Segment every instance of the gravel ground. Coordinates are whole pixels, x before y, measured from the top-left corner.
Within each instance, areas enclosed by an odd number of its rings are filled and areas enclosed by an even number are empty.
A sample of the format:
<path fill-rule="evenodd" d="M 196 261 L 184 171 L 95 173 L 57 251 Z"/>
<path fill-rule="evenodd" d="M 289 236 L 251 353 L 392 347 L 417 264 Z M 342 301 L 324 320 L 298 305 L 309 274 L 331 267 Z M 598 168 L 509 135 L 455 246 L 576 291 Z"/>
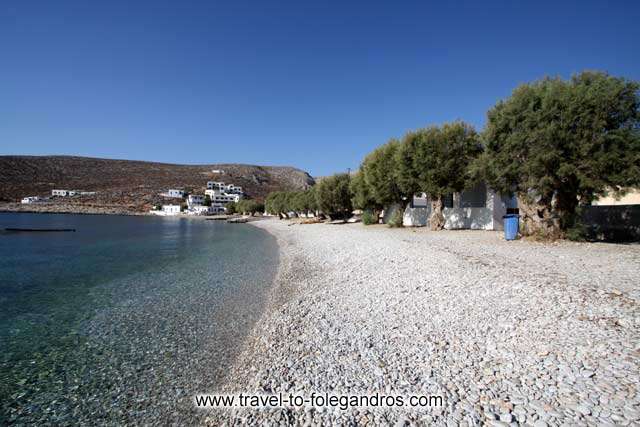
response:
<path fill-rule="evenodd" d="M 640 421 L 640 332 L 639 287 L 640 245 L 505 242 L 498 232 L 464 231 L 433 232 L 422 229 L 390 229 L 379 226 L 313 224 L 288 226 L 289 222 L 273 220 L 255 223 L 275 235 L 280 246 L 280 266 L 269 309 L 254 330 L 220 392 L 293 393 L 309 396 L 313 391 L 340 394 L 441 394 L 445 405 L 424 410 L 360 408 L 343 411 L 327 408 L 248 410 L 218 410 L 208 413 L 209 424 L 232 423 L 313 425 L 317 423 L 351 425 L 381 424 L 492 425 L 638 425 Z"/>

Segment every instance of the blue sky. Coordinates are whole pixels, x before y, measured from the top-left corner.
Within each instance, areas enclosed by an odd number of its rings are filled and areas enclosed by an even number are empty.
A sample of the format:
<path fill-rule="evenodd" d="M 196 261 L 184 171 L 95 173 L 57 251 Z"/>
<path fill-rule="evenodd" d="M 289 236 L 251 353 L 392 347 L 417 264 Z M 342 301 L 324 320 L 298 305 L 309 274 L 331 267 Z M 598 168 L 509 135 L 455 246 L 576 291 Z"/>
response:
<path fill-rule="evenodd" d="M 301 1 L 34 1 L 24 0 L 0 4 L 0 154 L 67 154 L 196 164 L 229 162 L 297 166 L 319 176 L 356 167 L 369 150 L 412 129 L 462 118 L 482 129 L 487 110 L 521 83 L 551 75 L 567 76 L 585 69 L 596 69 L 640 81 L 640 2 L 544 1 L 395 2 Z"/>

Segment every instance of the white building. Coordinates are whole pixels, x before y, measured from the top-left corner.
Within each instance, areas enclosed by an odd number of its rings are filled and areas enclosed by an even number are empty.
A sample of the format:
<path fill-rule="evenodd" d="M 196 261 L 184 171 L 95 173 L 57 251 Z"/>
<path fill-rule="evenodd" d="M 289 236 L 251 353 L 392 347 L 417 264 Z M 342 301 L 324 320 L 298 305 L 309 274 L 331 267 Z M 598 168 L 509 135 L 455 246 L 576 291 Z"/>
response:
<path fill-rule="evenodd" d="M 182 190 L 174 189 L 170 189 L 165 192 L 160 194 L 162 195 L 161 196 L 172 198 L 183 198 L 185 194 L 186 193 Z"/>
<path fill-rule="evenodd" d="M 36 203 L 42 200 L 37 196 L 27 196 L 29 197 L 24 197 L 21 201 L 22 204 L 27 204 Z"/>
<path fill-rule="evenodd" d="M 217 190 L 213 190 L 209 189 L 205 191 L 205 194 L 209 196 L 213 204 L 220 204 L 224 205 L 230 202 L 237 202 L 241 199 L 241 195 L 237 194 L 230 194 Z"/>
<path fill-rule="evenodd" d="M 503 230 L 503 215 L 518 208 L 517 198 L 504 196 L 487 187 L 484 183 L 480 183 L 476 187 L 465 190 L 460 193 L 451 194 L 444 199 L 443 213 L 445 220 L 445 229 Z M 429 200 L 424 194 L 420 196 L 415 196 L 404 212 L 403 221 L 404 226 L 424 226 L 428 224 L 428 219 L 431 214 L 431 205 Z M 385 218 L 387 214 L 385 209 Z"/>
<path fill-rule="evenodd" d="M 180 205 L 162 205 L 162 211 L 164 215 L 175 215 L 180 213 L 181 207 Z"/>
<path fill-rule="evenodd" d="M 213 190 L 224 191 L 225 189 L 225 184 L 222 182 L 209 181 L 208 183 L 207 181 L 207 189 L 209 190 Z"/>
<path fill-rule="evenodd" d="M 55 189 L 51 192 L 52 196 L 65 197 L 69 197 L 79 195 L 83 196 L 86 195 L 94 195 L 95 193 L 96 192 L 85 191 L 75 190 L 71 190 Z"/>
<path fill-rule="evenodd" d="M 189 207 L 203 205 L 205 199 L 205 195 L 199 195 L 191 194 L 193 195 L 188 195 L 187 200 L 187 204 Z"/>
<path fill-rule="evenodd" d="M 215 213 L 216 209 L 214 207 L 198 205 L 194 205 L 189 208 L 187 212 L 188 215 L 209 215 L 213 213 Z"/>
<path fill-rule="evenodd" d="M 243 192 L 242 187 L 231 184 L 230 184 L 226 186 L 226 191 L 227 193 L 236 194 L 242 194 Z"/>

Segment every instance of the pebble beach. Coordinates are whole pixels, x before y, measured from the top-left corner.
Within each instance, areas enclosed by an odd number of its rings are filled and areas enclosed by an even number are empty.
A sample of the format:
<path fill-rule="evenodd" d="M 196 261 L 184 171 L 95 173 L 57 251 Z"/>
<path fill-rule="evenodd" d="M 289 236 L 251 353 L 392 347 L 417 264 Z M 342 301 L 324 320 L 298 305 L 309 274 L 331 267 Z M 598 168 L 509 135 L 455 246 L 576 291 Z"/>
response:
<path fill-rule="evenodd" d="M 206 421 L 211 425 L 480 425 L 637 425 L 640 420 L 640 320 L 639 297 L 640 246 L 565 242 L 541 243 L 520 240 L 506 243 L 499 232 L 473 231 L 431 231 L 424 229 L 391 229 L 381 226 L 311 224 L 299 225 L 289 221 L 269 220 L 252 223 L 276 236 L 280 249 L 279 268 L 266 310 L 250 334 L 242 350 L 217 393 L 293 393 L 306 396 L 314 392 L 341 394 L 432 394 L 444 397 L 443 406 L 417 410 L 406 408 L 352 408 L 346 411 L 323 407 L 208 410 Z"/>

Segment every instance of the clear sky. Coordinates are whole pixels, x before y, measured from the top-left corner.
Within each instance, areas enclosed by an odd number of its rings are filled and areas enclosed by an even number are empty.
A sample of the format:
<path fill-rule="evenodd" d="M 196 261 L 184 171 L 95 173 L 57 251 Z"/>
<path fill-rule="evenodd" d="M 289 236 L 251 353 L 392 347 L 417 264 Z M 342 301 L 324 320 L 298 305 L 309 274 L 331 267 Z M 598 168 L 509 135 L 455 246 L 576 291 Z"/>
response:
<path fill-rule="evenodd" d="M 467 2 L 339 1 L 133 1 L 41 1 L 19 0 L 0 3 L 0 154 L 66 154 L 195 164 L 228 162 L 297 166 L 317 176 L 357 167 L 364 155 L 377 146 L 412 129 L 461 118 L 482 129 L 487 110 L 519 84 L 551 74 L 566 77 L 585 69 L 596 69 L 640 81 L 640 1 L 471 1 Z"/>

